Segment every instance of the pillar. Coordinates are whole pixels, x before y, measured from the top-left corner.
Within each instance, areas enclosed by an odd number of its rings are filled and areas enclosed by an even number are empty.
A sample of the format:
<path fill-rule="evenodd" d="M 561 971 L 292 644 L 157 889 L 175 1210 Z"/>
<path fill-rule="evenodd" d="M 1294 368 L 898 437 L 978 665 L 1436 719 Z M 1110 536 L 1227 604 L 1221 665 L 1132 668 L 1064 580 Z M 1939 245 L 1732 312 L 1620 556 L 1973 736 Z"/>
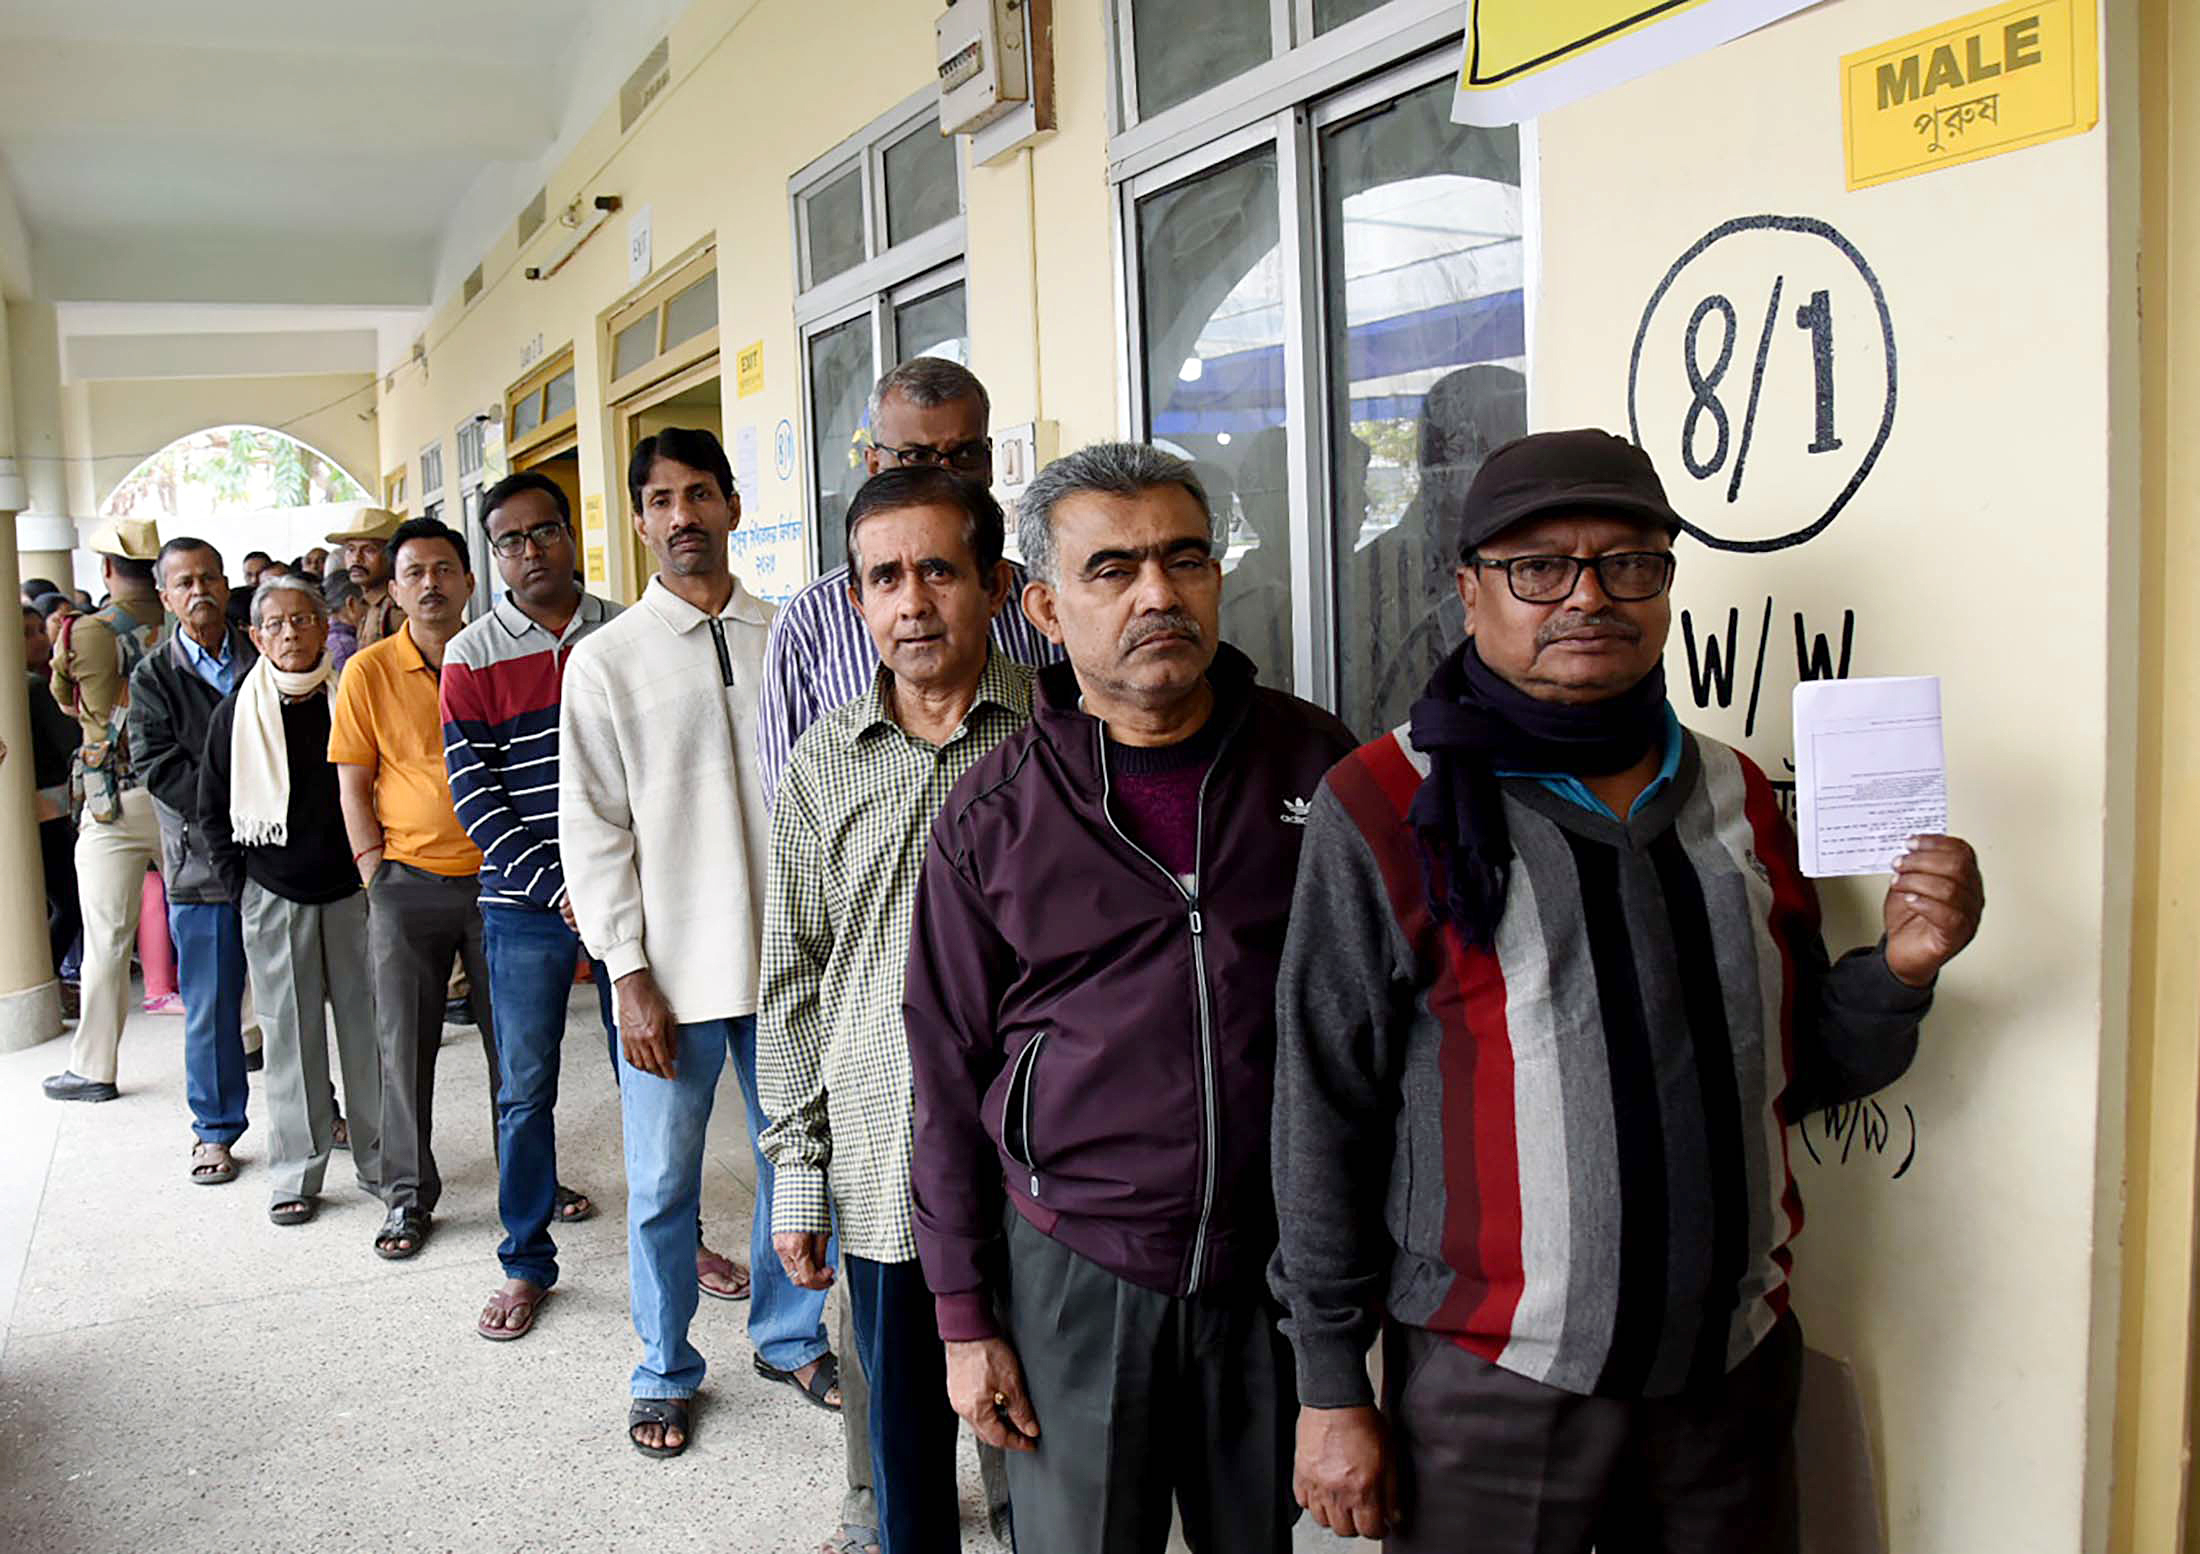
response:
<path fill-rule="evenodd" d="M 12 443 L 0 450 L 15 457 L 25 494 L 8 549 L 19 558 L 18 577 L 43 576 L 68 587 L 75 583 L 72 553 L 80 542 L 71 509 L 65 444 L 60 340 L 56 308 L 51 303 L 11 302 L 6 305 L 5 351 L 0 357 L 9 367 L 0 386 L 0 422 L 7 422 L 12 397 Z"/>

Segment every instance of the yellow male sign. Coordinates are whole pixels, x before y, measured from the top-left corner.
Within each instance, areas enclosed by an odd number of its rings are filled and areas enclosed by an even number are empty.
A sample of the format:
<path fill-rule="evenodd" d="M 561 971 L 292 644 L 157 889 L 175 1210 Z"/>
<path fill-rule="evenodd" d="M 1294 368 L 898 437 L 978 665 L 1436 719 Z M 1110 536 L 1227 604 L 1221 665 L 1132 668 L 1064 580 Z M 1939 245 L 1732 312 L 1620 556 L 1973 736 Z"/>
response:
<path fill-rule="evenodd" d="M 1853 190 L 2083 132 L 2098 121 L 2098 72 L 2094 0 L 2035 0 L 1998 6 L 1843 58 L 1842 79 L 1848 187 Z"/>

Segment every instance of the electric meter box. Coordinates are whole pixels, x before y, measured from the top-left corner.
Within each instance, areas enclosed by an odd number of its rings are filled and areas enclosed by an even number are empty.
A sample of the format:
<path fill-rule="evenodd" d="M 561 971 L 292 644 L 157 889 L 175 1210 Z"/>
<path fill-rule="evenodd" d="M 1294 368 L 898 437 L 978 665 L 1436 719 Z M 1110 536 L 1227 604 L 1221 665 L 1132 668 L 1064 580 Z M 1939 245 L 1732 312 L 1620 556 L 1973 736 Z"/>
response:
<path fill-rule="evenodd" d="M 946 135 L 975 133 L 1029 100 L 1031 76 L 1023 0 L 954 0 L 936 22 L 941 132 Z"/>

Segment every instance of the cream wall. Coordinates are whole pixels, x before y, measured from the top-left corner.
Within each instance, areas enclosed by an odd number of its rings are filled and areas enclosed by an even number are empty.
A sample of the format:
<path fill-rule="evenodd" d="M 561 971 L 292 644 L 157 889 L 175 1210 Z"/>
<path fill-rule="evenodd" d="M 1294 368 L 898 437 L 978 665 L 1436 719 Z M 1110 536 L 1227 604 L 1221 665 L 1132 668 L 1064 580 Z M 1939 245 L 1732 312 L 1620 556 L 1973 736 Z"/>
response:
<path fill-rule="evenodd" d="M 1534 424 L 1627 427 L 1630 354 L 1646 304 L 1673 261 L 1726 220 L 1769 213 L 1827 221 L 1862 253 L 1883 284 L 1899 353 L 1897 416 L 1882 456 L 1846 511 L 1813 540 L 1762 554 L 1736 554 L 1684 540 L 1675 602 L 1703 632 L 1739 608 L 1742 669 L 1732 708 L 1697 706 L 1678 620 L 1667 672 L 1682 716 L 1785 776 L 1796 612 L 1838 647 L 1843 611 L 1855 611 L 1852 674 L 1940 674 L 1944 687 L 1953 827 L 1978 845 L 1991 902 L 1980 941 L 1944 978 L 1914 1072 L 1882 1097 L 1890 1140 L 1878 1150 L 1875 1113 L 1843 1162 L 1820 1117 L 1787 1135 L 1810 1215 L 1797 1252 L 1797 1306 L 1812 1344 L 1852 1364 L 1876 1455 L 1890 1545 L 1896 1551 L 2063 1550 L 2103 1547 L 2117 1287 L 2129 812 L 2131 584 L 2119 565 L 2135 518 L 2115 447 L 2118 415 L 2136 402 L 2112 349 L 2135 314 L 2127 233 L 2111 203 L 2110 134 L 2094 133 L 1852 194 L 1843 189 L 1838 57 L 1942 18 L 1901 0 L 1844 0 L 1545 119 L 1540 128 L 1543 275 L 1532 369 Z M 1640 394 L 1645 439 L 1681 511 L 1714 529 L 1805 523 L 1828 503 L 1827 465 L 1803 451 L 1814 437 L 1811 341 L 1791 321 L 1819 284 L 1835 297 L 1837 465 L 1869 441 L 1881 410 L 1870 392 L 1879 351 L 1867 296 L 1843 280 L 1843 260 L 1805 240 L 1748 254 L 1730 241 L 1676 284 L 1646 339 Z M 1729 468 L 1698 481 L 1681 464 L 1677 428 L 1690 399 L 1679 321 L 1712 289 L 1732 294 L 1741 336 L 1721 393 L 1737 439 L 1773 277 L 1786 277 L 1743 503 L 1726 503 Z M 1827 882 L 1828 939 L 1837 949 L 1874 938 L 1881 881 Z M 1768 597 L 1774 602 L 1757 729 L 1745 738 L 1746 696 Z M 2123 7 L 2110 7 L 2109 49 L 2131 48 Z M 1698 346 L 1707 368 L 1721 339 L 1715 314 Z"/>
<path fill-rule="evenodd" d="M 279 429 L 333 459 L 370 491 L 376 490 L 376 436 L 372 419 L 361 420 L 361 412 L 372 409 L 372 374 L 346 373 L 244 378 L 100 380 L 70 385 L 66 399 L 75 403 L 76 415 L 64 414 L 73 466 L 88 473 L 77 511 L 82 518 L 96 513 L 113 489 L 142 462 L 174 440 L 210 427 L 239 423 Z"/>
<path fill-rule="evenodd" d="M 520 270 L 553 240 L 547 228 L 521 257 L 511 228 L 482 260 L 489 285 L 470 307 L 440 306 L 426 333 L 427 364 L 399 364 L 380 397 L 380 467 L 409 463 L 415 488 L 420 449 L 440 439 L 448 472 L 456 470 L 451 431 L 466 414 L 496 410 L 536 335 L 548 352 L 574 345 L 583 490 L 603 495 L 614 539 L 627 514 L 622 471 L 609 467 L 613 427 L 603 408 L 600 316 L 629 291 L 625 243 L 629 214 L 645 206 L 652 212 L 654 257 L 660 270 L 705 236 L 717 236 L 725 435 L 730 453 L 744 425 L 758 433 L 761 493 L 743 493 L 748 526 L 803 522 L 804 460 L 782 481 L 773 466 L 773 429 L 786 419 L 808 449 L 796 331 L 787 178 L 931 80 L 935 6 L 902 0 L 851 0 L 834 8 L 829 36 L 820 32 L 818 8 L 801 0 L 699 0 L 671 30 L 672 83 L 624 138 L 609 108 L 547 185 L 553 212 L 576 195 L 617 194 L 625 206 L 550 280 L 530 283 Z M 1000 167 L 967 170 L 968 263 L 973 365 L 993 393 L 995 426 L 1051 417 L 1067 446 L 1114 434 L 1116 376 L 1103 118 L 1105 63 L 1098 6 L 1061 5 L 1056 26 L 1061 132 Z M 804 538 L 743 554 L 744 578 L 761 592 L 783 596 L 809 575 L 813 546 Z M 729 359 L 740 347 L 764 342 L 764 389 L 738 398 Z M 637 581 L 614 570 L 614 590 L 630 595 Z M 623 545 L 612 544 L 613 567 L 623 569 Z"/>

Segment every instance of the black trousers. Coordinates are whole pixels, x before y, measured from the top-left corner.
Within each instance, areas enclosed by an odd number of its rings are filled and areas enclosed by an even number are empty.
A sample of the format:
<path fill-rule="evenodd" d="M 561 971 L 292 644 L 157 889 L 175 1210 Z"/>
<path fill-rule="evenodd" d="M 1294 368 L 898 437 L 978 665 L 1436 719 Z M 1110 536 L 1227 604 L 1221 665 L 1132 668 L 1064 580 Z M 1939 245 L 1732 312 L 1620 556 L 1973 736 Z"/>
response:
<path fill-rule="evenodd" d="M 1669 1398 L 1627 1399 L 1573 1395 L 1510 1373 L 1427 1331 L 1394 1323 L 1385 1334 L 1385 1412 L 1400 1463 L 1405 1525 L 1385 1541 L 1386 1554 L 1786 1554 L 1798 1538 L 1793 1438 L 1803 1349 L 1799 1325 L 1787 1314 L 1739 1367 L 1715 1383 Z"/>
<path fill-rule="evenodd" d="M 75 831 L 68 817 L 59 817 L 39 823 L 39 837 L 48 913 L 50 951 L 57 975 L 82 926 L 74 857 Z"/>
<path fill-rule="evenodd" d="M 1011 1207 L 1008 1211 L 1009 1294 L 1004 1314 L 1041 1432 L 1037 1451 L 1006 1454 L 1016 1547 L 1023 1554 L 1161 1554 L 1168 1541 L 1172 1498 L 1193 1554 L 1288 1554 L 1297 1509 L 1290 1491 L 1296 1417 L 1295 1365 L 1264 1290 L 1175 1298 L 1126 1282 L 1039 1232 Z"/>

